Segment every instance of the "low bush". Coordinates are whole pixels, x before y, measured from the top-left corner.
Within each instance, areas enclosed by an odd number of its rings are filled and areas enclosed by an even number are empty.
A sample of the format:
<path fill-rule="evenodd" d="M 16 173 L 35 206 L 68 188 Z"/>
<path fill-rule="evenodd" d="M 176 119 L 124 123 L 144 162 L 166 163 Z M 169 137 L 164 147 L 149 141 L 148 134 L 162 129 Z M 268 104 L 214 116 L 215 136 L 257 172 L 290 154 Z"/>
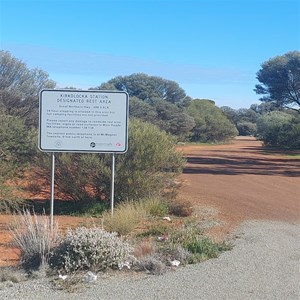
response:
<path fill-rule="evenodd" d="M 7 266 L 9 267 L 1 267 L 0 270 L 0 283 L 9 281 L 13 283 L 18 283 L 26 280 L 27 278 L 26 274 L 21 270 L 15 267 Z"/>
<path fill-rule="evenodd" d="M 61 240 L 59 245 L 55 249 L 49 261 L 51 268 L 68 273 L 74 272 L 78 270 L 92 270 L 96 272 L 112 268 L 114 269 L 127 262 L 133 260 L 133 256 L 131 255 L 132 247 L 127 243 L 118 237 L 116 233 L 110 233 L 100 228 L 95 227 L 91 228 L 80 227 L 73 230 L 68 230 L 66 236 Z"/>
<path fill-rule="evenodd" d="M 217 257 L 221 252 L 229 250 L 232 248 L 230 244 L 225 243 L 217 243 L 213 242 L 209 237 L 204 236 L 203 231 L 195 222 L 189 222 L 183 226 L 183 227 L 173 231 L 169 236 L 167 242 L 168 246 L 161 247 L 165 257 L 170 260 L 177 258 L 179 261 L 181 255 L 182 263 L 194 263 L 202 261 L 208 259 Z"/>
<path fill-rule="evenodd" d="M 194 210 L 192 205 L 189 201 L 185 200 L 173 200 L 168 202 L 169 212 L 171 214 L 180 217 L 187 217 L 191 216 Z"/>
<path fill-rule="evenodd" d="M 128 199 L 135 200 L 151 196 L 155 196 L 163 194 L 166 190 L 171 191 L 176 188 L 175 178 L 181 171 L 185 162 L 181 153 L 175 150 L 175 139 L 154 125 L 143 122 L 139 120 L 131 119 L 129 125 L 129 146 L 128 150 L 125 154 L 116 156 L 115 175 L 115 202 L 122 202 Z M 56 155 L 56 180 L 57 190 L 61 192 L 70 199 L 83 202 L 91 200 L 109 199 L 110 195 L 111 177 L 111 156 L 108 154 L 77 154 L 61 153 Z M 51 156 L 44 153 L 38 156 L 37 165 L 40 167 L 35 169 L 37 178 L 42 178 L 49 182 L 49 170 L 51 166 Z"/>
<path fill-rule="evenodd" d="M 10 229 L 13 239 L 13 243 L 21 250 L 20 261 L 25 268 L 32 269 L 36 269 L 47 265 L 52 249 L 57 244 L 59 236 L 58 231 L 58 224 L 54 222 L 52 230 L 50 228 L 50 220 L 48 216 L 42 215 L 31 214 L 27 209 L 17 215 L 13 224 Z"/>
<path fill-rule="evenodd" d="M 123 202 L 118 205 L 114 210 L 114 214 L 112 215 L 108 211 L 103 214 L 103 222 L 105 229 L 112 232 L 116 232 L 121 235 L 126 235 L 130 233 L 140 225 L 141 221 L 147 216 L 145 209 L 137 202 Z"/>
<path fill-rule="evenodd" d="M 161 275 L 165 273 L 167 269 L 167 267 L 156 254 L 152 254 L 152 255 L 142 257 L 135 262 L 133 266 L 133 269 L 136 271 L 143 271 L 149 274 L 156 275 Z"/>
<path fill-rule="evenodd" d="M 134 246 L 133 254 L 135 256 L 133 257 L 140 258 L 148 256 L 151 256 L 154 252 L 154 248 L 153 243 L 152 243 L 148 241 L 142 241 L 138 243 Z"/>
<path fill-rule="evenodd" d="M 257 122 L 257 137 L 264 142 L 265 146 L 284 148 L 300 149 L 300 119 L 299 114 L 295 115 L 284 112 L 278 111 L 274 111 L 259 118 Z"/>
<path fill-rule="evenodd" d="M 9 214 L 17 212 L 21 207 L 25 206 L 25 202 L 22 198 L 18 197 L 14 194 L 14 189 L 11 187 L 6 185 L 5 183 L 1 182 L 1 178 L 0 181 L 0 192 L 1 190 L 0 199 L 0 213 Z"/>
<path fill-rule="evenodd" d="M 169 212 L 169 210 L 168 203 L 161 198 L 157 197 L 150 197 L 152 198 L 141 199 L 139 203 L 148 215 L 156 217 L 161 217 L 166 216 Z"/>

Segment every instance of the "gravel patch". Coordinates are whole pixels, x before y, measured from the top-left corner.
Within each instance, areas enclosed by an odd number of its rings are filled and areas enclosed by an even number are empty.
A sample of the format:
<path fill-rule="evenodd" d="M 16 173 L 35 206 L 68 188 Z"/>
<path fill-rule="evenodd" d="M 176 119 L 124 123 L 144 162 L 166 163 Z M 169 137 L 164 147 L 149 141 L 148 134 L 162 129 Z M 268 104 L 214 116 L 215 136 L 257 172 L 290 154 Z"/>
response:
<path fill-rule="evenodd" d="M 141 275 L 128 275 L 99 276 L 96 282 L 74 293 L 53 289 L 49 279 L 32 280 L 3 287 L 0 291 L 0 299 L 28 300 L 51 299 L 79 299 L 90 300 L 97 299 L 104 300 L 117 299 L 128 300 L 132 299 L 147 300 L 163 299 L 182 300 L 197 300 L 201 299 L 210 300 L 261 299 L 280 300 L 300 300 L 300 224 L 294 224 L 278 222 L 252 221 L 243 224 L 234 234 L 234 249 L 223 253 L 218 259 L 212 259 L 202 263 L 179 268 L 160 276 Z"/>

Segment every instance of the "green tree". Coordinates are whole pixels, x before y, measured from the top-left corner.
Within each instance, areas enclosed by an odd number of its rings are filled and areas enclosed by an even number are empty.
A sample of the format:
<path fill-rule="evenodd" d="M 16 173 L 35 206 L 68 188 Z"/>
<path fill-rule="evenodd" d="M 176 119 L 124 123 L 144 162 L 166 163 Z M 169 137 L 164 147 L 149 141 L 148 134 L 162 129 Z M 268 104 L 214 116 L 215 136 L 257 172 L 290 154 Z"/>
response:
<path fill-rule="evenodd" d="M 20 198 L 13 192 L 17 189 L 6 182 L 9 180 L 22 177 L 23 174 L 27 167 L 29 162 L 32 161 L 36 152 L 37 138 L 37 130 L 29 130 L 25 125 L 23 120 L 17 117 L 6 115 L 0 110 L 0 211 L 10 212 L 12 210 L 18 209 L 22 202 Z"/>
<path fill-rule="evenodd" d="M 160 77 L 154 76 L 150 76 L 146 74 L 140 73 L 136 73 L 128 76 L 119 76 L 112 79 L 105 83 L 102 84 L 97 88 L 102 89 L 112 89 L 124 91 L 128 93 L 130 97 L 134 96 L 146 102 L 152 99 L 159 98 L 172 103 L 181 103 L 189 100 L 190 99 L 182 88 L 176 82 L 169 80 L 164 79 Z"/>
<path fill-rule="evenodd" d="M 129 116 L 134 118 L 138 118 L 147 122 L 153 123 L 157 123 L 158 117 L 155 107 L 154 107 L 148 103 L 145 102 L 138 98 L 134 96 L 130 98 L 129 105 Z"/>
<path fill-rule="evenodd" d="M 227 106 L 224 106 L 220 108 L 225 115 L 236 127 L 239 133 L 239 135 L 244 136 L 251 135 L 255 135 L 256 131 L 256 122 L 258 115 L 258 113 L 254 110 L 252 108 L 248 109 L 244 108 L 237 109 L 233 109 Z"/>
<path fill-rule="evenodd" d="M 294 115 L 289 113 L 279 111 L 275 111 L 263 115 L 258 119 L 257 126 L 257 137 L 264 142 L 265 145 L 273 147 L 288 148 L 300 148 L 300 117 L 298 114 Z"/>
<path fill-rule="evenodd" d="M 264 95 L 260 100 L 264 102 L 268 102 L 275 103 L 278 108 L 282 107 L 296 110 L 300 113 L 300 51 L 292 51 L 280 56 L 274 57 L 263 63 L 257 74 L 257 79 L 262 84 L 257 84 L 254 90 L 257 94 Z"/>
<path fill-rule="evenodd" d="M 20 60 L 14 57 L 8 52 L 4 51 L 0 51 L 0 105 L 6 114 L 21 117 L 25 120 L 26 124 L 37 126 L 38 120 L 38 97 L 39 91 L 43 88 L 55 88 L 55 81 L 50 80 L 47 73 L 39 69 L 30 69 Z"/>
<path fill-rule="evenodd" d="M 218 142 L 225 141 L 232 138 L 237 135 L 237 130 L 235 126 L 231 123 L 223 113 L 222 110 L 215 106 L 214 102 L 210 100 L 202 99 L 194 99 L 190 104 L 187 109 L 187 113 L 194 118 L 196 125 L 192 131 L 191 139 L 194 141 L 207 142 Z"/>
<path fill-rule="evenodd" d="M 116 156 L 115 193 L 115 199 L 118 201 L 139 199 L 151 195 L 159 194 L 164 192 L 168 189 L 172 189 L 175 185 L 175 177 L 182 169 L 185 161 L 180 153 L 175 150 L 175 140 L 169 135 L 162 131 L 157 126 L 132 118 L 129 123 L 129 147 L 127 153 Z M 71 198 L 71 199 L 84 202 L 89 200 L 104 199 L 109 199 L 110 191 L 111 174 L 110 170 L 111 162 L 111 158 L 109 154 L 76 154 L 62 153 L 56 155 L 56 183 L 58 190 Z M 38 162 L 40 167 L 37 173 L 38 178 L 43 178 L 49 181 L 50 156 L 45 154 L 41 154 Z"/>
<path fill-rule="evenodd" d="M 195 122 L 192 116 L 188 115 L 184 110 L 176 105 L 160 99 L 155 99 L 151 101 L 151 105 L 156 109 L 157 119 L 155 123 L 157 125 L 163 130 L 177 137 L 181 140 L 183 140 L 190 135 L 191 131 L 195 127 Z"/>
<path fill-rule="evenodd" d="M 134 117 L 156 125 L 162 130 L 175 136 L 180 140 L 185 140 L 186 137 L 188 137 L 192 129 L 195 125 L 194 119 L 190 116 L 180 107 L 172 103 L 159 99 L 155 98 L 148 102 L 145 102 L 136 97 L 132 97 L 130 100 L 129 111 L 130 117 Z"/>

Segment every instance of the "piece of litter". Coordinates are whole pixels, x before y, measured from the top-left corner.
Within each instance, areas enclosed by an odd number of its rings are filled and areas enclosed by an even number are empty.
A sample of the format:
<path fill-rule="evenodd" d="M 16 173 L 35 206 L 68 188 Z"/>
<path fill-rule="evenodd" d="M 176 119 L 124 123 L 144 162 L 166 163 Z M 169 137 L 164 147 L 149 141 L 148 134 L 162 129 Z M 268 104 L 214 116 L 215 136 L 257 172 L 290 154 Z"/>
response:
<path fill-rule="evenodd" d="M 168 239 L 168 237 L 166 236 L 160 236 L 156 239 L 158 239 L 158 241 L 167 241 Z"/>
<path fill-rule="evenodd" d="M 163 217 L 163 220 L 166 220 L 170 222 L 171 220 L 171 218 L 169 217 Z"/>
<path fill-rule="evenodd" d="M 121 270 L 125 267 L 127 267 L 129 270 L 131 267 L 129 262 L 124 262 L 126 263 L 120 263 L 118 267 L 119 267 L 120 271 Z"/>
<path fill-rule="evenodd" d="M 180 261 L 176 260 L 172 260 L 174 261 L 171 261 L 171 265 L 177 267 L 180 265 Z"/>
<path fill-rule="evenodd" d="M 63 275 L 59 274 L 59 278 L 63 280 L 65 280 L 68 276 L 67 275 Z"/>

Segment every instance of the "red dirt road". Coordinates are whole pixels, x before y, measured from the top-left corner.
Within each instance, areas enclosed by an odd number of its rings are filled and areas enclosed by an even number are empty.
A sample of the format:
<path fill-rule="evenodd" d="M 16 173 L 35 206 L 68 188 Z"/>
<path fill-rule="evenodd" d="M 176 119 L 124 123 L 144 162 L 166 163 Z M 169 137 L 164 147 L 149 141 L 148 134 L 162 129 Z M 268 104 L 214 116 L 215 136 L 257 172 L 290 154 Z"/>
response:
<path fill-rule="evenodd" d="M 180 193 L 180 198 L 189 199 L 195 206 L 213 206 L 218 212 L 218 218 L 224 222 L 222 228 L 217 229 L 222 236 L 228 233 L 242 221 L 254 219 L 274 220 L 292 222 L 300 222 L 300 160 L 266 151 L 262 147 L 261 143 L 253 138 L 245 137 L 236 139 L 232 144 L 211 146 L 185 146 L 181 147 L 188 161 L 187 165 L 181 178 L 184 183 Z"/>
<path fill-rule="evenodd" d="M 180 177 L 183 183 L 179 193 L 179 198 L 189 200 L 200 213 L 202 218 L 217 220 L 210 232 L 217 239 L 222 239 L 243 221 L 256 219 L 300 222 L 300 159 L 265 152 L 260 143 L 253 138 L 238 138 L 232 144 L 211 146 L 182 146 L 180 150 L 183 151 L 188 161 L 184 172 Z M 12 216 L 0 215 L 0 266 L 15 263 L 18 257 L 17 253 L 6 244 L 11 240 L 6 226 L 13 220 Z M 59 224 L 63 227 L 72 226 L 88 221 L 83 218 L 66 217 L 59 216 Z M 213 216 L 203 216 L 203 211 L 207 212 Z"/>

